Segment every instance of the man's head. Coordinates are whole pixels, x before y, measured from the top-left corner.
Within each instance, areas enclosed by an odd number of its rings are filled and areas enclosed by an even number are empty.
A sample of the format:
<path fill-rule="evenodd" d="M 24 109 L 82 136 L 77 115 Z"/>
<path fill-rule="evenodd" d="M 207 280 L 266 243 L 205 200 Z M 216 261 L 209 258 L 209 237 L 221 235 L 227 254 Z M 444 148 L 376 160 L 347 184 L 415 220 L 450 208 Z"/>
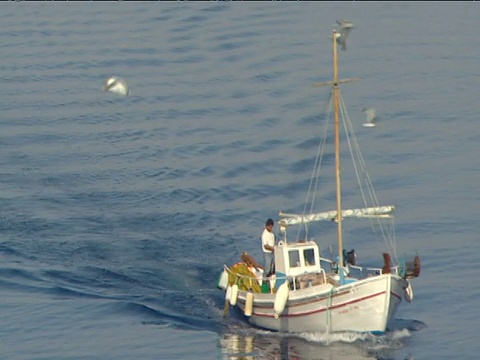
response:
<path fill-rule="evenodd" d="M 271 219 L 268 219 L 266 222 L 266 227 L 269 228 L 273 227 L 274 223 L 275 222 Z"/>

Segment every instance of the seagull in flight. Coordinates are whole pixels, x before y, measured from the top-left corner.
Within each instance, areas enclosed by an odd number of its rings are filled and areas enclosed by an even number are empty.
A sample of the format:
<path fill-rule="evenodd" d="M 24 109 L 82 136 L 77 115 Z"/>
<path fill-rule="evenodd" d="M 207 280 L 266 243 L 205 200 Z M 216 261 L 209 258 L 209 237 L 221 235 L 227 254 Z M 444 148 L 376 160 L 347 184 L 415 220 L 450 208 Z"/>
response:
<path fill-rule="evenodd" d="M 118 77 L 114 76 L 112 76 L 106 80 L 104 87 L 104 91 L 107 92 L 107 91 L 112 92 L 119 95 L 125 95 L 125 96 L 129 94 L 129 89 L 127 83 L 122 79 Z"/>
<path fill-rule="evenodd" d="M 336 23 L 338 24 L 338 28 L 336 30 L 340 36 L 338 38 L 337 36 L 337 41 L 341 46 L 341 50 L 346 50 L 346 40 L 349 33 L 352 29 L 353 25 L 350 21 L 346 20 L 342 20 L 338 21 L 337 19 Z"/>
<path fill-rule="evenodd" d="M 364 112 L 366 117 L 366 122 L 364 123 L 363 124 L 364 127 L 375 127 L 375 124 L 377 117 L 375 108 L 371 107 L 368 107 L 361 110 Z"/>

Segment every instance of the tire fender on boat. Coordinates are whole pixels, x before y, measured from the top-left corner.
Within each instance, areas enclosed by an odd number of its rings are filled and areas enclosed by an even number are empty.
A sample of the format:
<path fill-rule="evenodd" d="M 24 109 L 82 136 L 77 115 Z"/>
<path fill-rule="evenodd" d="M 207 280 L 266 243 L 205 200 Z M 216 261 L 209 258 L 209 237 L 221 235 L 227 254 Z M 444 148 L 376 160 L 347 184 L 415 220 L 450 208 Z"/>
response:
<path fill-rule="evenodd" d="M 244 313 L 245 316 L 250 316 L 252 315 L 253 307 L 254 294 L 250 291 L 249 290 L 246 294 L 246 299 Z"/>
<path fill-rule="evenodd" d="M 276 294 L 275 297 L 274 306 L 275 318 L 278 319 L 279 315 L 283 312 L 287 302 L 289 295 L 289 286 L 287 282 L 284 282 L 278 289 Z"/>
<path fill-rule="evenodd" d="M 404 296 L 406 300 L 406 301 L 410 303 L 413 299 L 414 295 L 413 293 L 413 289 L 410 282 L 408 281 L 407 280 L 408 284 L 409 285 L 405 288 L 405 292 Z"/>
<path fill-rule="evenodd" d="M 232 285 L 231 290 L 230 301 L 230 305 L 235 306 L 237 302 L 238 294 L 238 286 L 239 285 L 236 284 Z"/>

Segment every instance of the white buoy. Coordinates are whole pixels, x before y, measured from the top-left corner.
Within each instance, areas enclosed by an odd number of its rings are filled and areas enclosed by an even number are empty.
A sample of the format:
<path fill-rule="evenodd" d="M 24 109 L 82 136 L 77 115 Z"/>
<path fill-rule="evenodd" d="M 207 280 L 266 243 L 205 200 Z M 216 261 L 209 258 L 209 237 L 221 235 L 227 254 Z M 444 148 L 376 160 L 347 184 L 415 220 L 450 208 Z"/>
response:
<path fill-rule="evenodd" d="M 225 301 L 228 302 L 230 301 L 232 288 L 231 286 L 228 286 L 226 290 L 225 297 Z"/>
<path fill-rule="evenodd" d="M 114 93 L 120 95 L 127 96 L 129 93 L 129 89 L 127 83 L 122 79 L 118 77 L 114 76 L 112 76 L 106 80 L 104 87 L 104 91 L 106 91 Z"/>
<path fill-rule="evenodd" d="M 413 299 L 413 289 L 410 282 L 408 282 L 408 286 L 405 289 L 405 299 L 410 303 Z"/>
<path fill-rule="evenodd" d="M 239 285 L 236 284 L 232 285 L 231 290 L 230 301 L 230 305 L 235 306 L 237 302 L 238 294 L 238 286 Z"/>
<path fill-rule="evenodd" d="M 250 291 L 249 290 L 246 294 L 246 299 L 244 312 L 245 316 L 251 316 L 253 311 L 253 302 L 254 296 L 252 292 Z"/>
<path fill-rule="evenodd" d="M 277 292 L 275 297 L 274 306 L 275 318 L 278 318 L 281 313 L 283 312 L 287 302 L 289 294 L 289 286 L 287 282 L 284 282 L 279 288 Z"/>
<path fill-rule="evenodd" d="M 276 282 L 276 275 L 274 274 L 272 274 L 269 278 L 270 292 L 273 293 L 274 293 Z"/>
<path fill-rule="evenodd" d="M 228 284 L 228 274 L 226 270 L 224 270 L 220 275 L 217 284 L 217 288 L 225 290 L 227 288 Z"/>

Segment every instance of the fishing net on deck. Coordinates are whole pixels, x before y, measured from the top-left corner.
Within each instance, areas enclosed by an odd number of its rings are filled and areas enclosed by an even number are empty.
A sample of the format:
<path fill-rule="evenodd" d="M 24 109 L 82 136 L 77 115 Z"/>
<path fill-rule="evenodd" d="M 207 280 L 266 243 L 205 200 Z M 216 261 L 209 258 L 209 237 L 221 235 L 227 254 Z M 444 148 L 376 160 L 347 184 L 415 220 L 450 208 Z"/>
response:
<path fill-rule="evenodd" d="M 262 291 L 261 287 L 255 274 L 251 271 L 246 263 L 237 263 L 232 267 L 228 269 L 228 281 L 230 285 L 237 284 L 239 289 L 240 290 L 247 291 L 251 289 L 254 292 L 261 293 Z"/>

